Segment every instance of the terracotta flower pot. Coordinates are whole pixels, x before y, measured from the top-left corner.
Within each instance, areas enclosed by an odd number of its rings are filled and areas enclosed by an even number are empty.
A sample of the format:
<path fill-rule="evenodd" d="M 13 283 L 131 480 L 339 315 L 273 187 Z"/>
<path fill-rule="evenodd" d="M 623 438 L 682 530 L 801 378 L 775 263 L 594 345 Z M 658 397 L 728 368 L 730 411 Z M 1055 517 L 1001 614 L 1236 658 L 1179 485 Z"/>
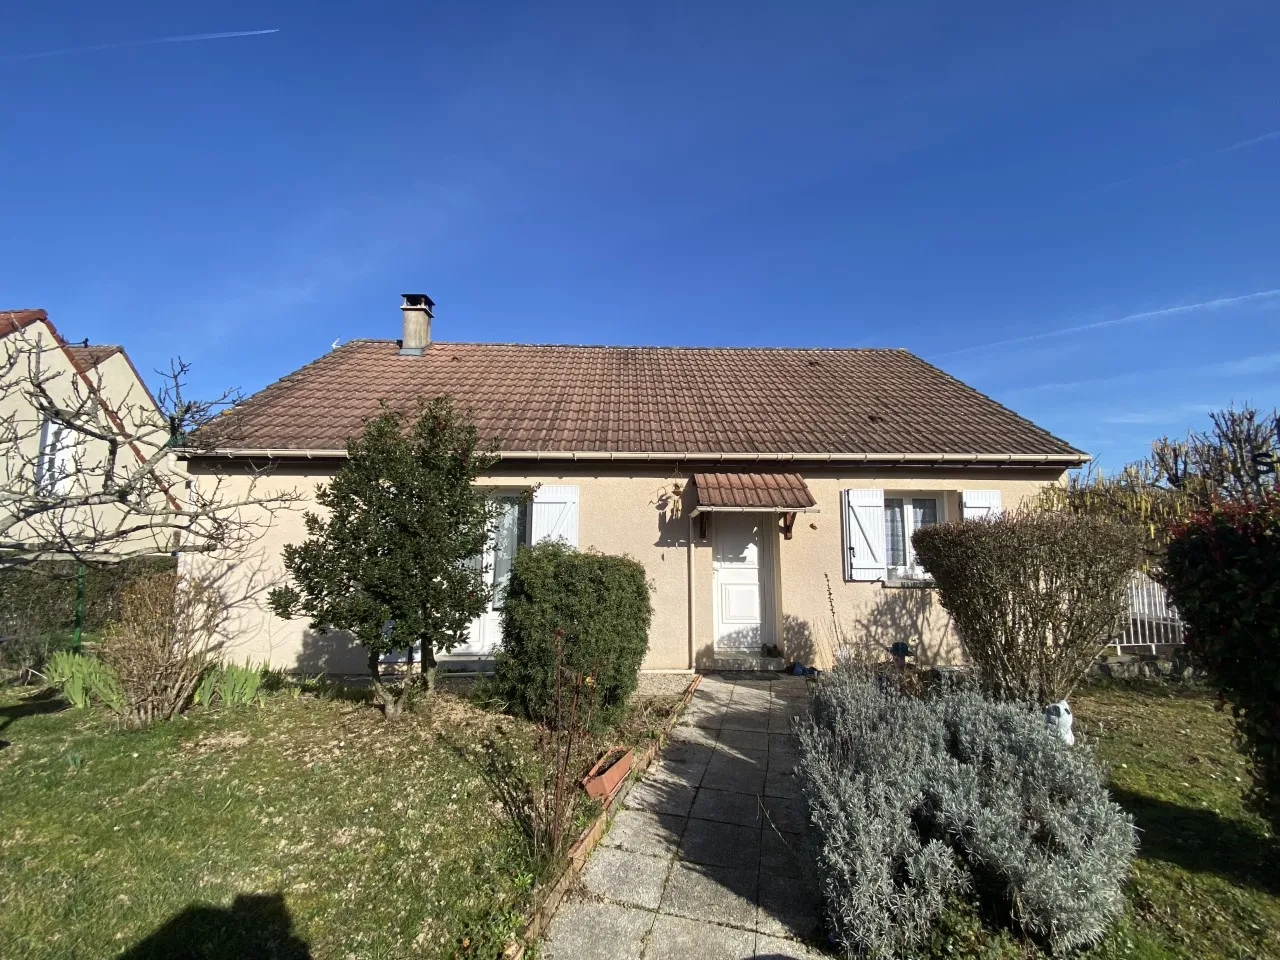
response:
<path fill-rule="evenodd" d="M 589 796 L 595 799 L 604 800 L 612 796 L 631 769 L 634 761 L 634 753 L 633 749 L 617 746 L 606 751 L 583 779 L 582 784 Z"/>

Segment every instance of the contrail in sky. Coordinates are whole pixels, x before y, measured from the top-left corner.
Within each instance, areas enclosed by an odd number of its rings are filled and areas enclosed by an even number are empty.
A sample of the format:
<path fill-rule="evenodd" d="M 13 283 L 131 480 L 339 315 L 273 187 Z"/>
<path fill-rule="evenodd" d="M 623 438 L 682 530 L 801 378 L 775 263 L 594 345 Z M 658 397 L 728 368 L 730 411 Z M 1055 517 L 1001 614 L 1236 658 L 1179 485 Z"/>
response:
<path fill-rule="evenodd" d="M 0 57 L 3 61 L 22 61 L 77 54 L 154 45 L 195 42 L 266 35 L 280 32 L 279 28 L 253 30 L 220 32 L 174 36 L 144 40 L 119 42 Z"/>
<path fill-rule="evenodd" d="M 951 356 L 998 347 L 1025 343 L 1060 337 L 1083 332 L 1184 314 L 1210 310 L 1280 297 L 1280 288 L 1265 291 L 1136 313 L 1113 319 L 1057 329 L 965 347 L 941 353 L 935 356 Z"/>
<path fill-rule="evenodd" d="M 1222 156 L 1266 142 L 1280 139 L 1280 130 L 1275 130 L 1261 135 L 1237 142 L 1214 151 L 1189 157 L 1124 178 L 1108 183 L 1089 192 L 1104 192 L 1154 176 L 1174 171 L 1211 158 Z"/>

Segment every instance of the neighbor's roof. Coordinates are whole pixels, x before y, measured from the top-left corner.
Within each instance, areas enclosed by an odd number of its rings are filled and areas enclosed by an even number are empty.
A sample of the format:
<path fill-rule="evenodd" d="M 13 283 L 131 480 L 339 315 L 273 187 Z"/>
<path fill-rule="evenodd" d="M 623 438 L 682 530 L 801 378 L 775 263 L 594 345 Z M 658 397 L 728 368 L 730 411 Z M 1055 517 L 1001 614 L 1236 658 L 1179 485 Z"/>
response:
<path fill-rule="evenodd" d="M 756 509 L 790 511 L 807 511 L 816 508 L 816 501 L 802 476 L 796 473 L 742 471 L 729 473 L 694 473 L 695 510 Z"/>
<path fill-rule="evenodd" d="M 395 340 L 353 340 L 257 393 L 221 417 L 206 436 L 216 451 L 231 453 L 338 455 L 384 399 L 395 409 L 409 410 L 417 399 L 447 394 L 469 411 L 484 438 L 496 438 L 504 455 L 594 459 L 634 457 L 742 459 L 885 459 L 1082 461 L 1087 455 L 903 349 L 851 349 L 633 347 L 433 342 L 421 357 L 400 355 Z"/>
<path fill-rule="evenodd" d="M 42 309 L 17 309 L 0 311 L 0 337 L 16 332 L 25 328 L 38 321 L 48 322 L 47 313 Z"/>
<path fill-rule="evenodd" d="M 70 344 L 66 348 L 74 363 L 82 370 L 92 369 L 115 354 L 123 352 L 123 346 L 117 345 Z"/>

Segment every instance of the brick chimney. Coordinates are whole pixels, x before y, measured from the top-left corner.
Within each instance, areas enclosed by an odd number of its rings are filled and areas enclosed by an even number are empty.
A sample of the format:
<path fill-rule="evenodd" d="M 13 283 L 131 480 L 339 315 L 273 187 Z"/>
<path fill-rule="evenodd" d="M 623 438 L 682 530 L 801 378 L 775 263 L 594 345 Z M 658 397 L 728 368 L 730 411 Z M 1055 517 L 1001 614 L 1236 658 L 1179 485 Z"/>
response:
<path fill-rule="evenodd" d="M 433 315 L 432 310 L 434 303 L 426 294 L 402 294 L 403 334 L 399 354 L 421 356 L 430 342 L 430 326 Z"/>

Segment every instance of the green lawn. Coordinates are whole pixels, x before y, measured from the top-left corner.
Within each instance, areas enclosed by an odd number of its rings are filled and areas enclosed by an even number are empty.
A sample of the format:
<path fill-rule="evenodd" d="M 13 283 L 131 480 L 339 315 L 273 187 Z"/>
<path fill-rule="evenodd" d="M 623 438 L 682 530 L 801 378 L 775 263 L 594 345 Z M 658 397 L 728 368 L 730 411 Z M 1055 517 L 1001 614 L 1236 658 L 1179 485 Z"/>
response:
<path fill-rule="evenodd" d="M 491 956 L 522 923 L 532 882 L 521 846 L 476 770 L 455 748 L 494 733 L 522 743 L 525 726 L 450 694 L 440 694 L 433 712 L 388 725 L 369 705 L 336 699 L 275 694 L 263 708 L 203 711 L 141 731 L 121 731 L 103 714 L 74 711 L 49 694 L 0 690 L 0 799 L 0 955 L 31 958 L 174 957 L 175 944 L 199 951 L 199 944 L 219 943 L 195 956 L 248 958 L 266 956 L 332 958 Z M 642 703 L 621 735 L 637 739 L 656 726 L 673 697 Z"/>
<path fill-rule="evenodd" d="M 1280 958 L 1280 845 L 1258 818 L 1244 812 L 1241 799 L 1249 777 L 1243 757 L 1232 748 L 1229 713 L 1215 711 L 1213 697 L 1203 691 L 1149 683 L 1094 685 L 1073 697 L 1078 729 L 1098 741 L 1102 758 L 1109 764 L 1114 797 L 1134 814 L 1141 830 L 1139 855 L 1128 890 L 1130 905 L 1125 922 L 1099 953 L 1104 956 L 1148 958 Z"/>

